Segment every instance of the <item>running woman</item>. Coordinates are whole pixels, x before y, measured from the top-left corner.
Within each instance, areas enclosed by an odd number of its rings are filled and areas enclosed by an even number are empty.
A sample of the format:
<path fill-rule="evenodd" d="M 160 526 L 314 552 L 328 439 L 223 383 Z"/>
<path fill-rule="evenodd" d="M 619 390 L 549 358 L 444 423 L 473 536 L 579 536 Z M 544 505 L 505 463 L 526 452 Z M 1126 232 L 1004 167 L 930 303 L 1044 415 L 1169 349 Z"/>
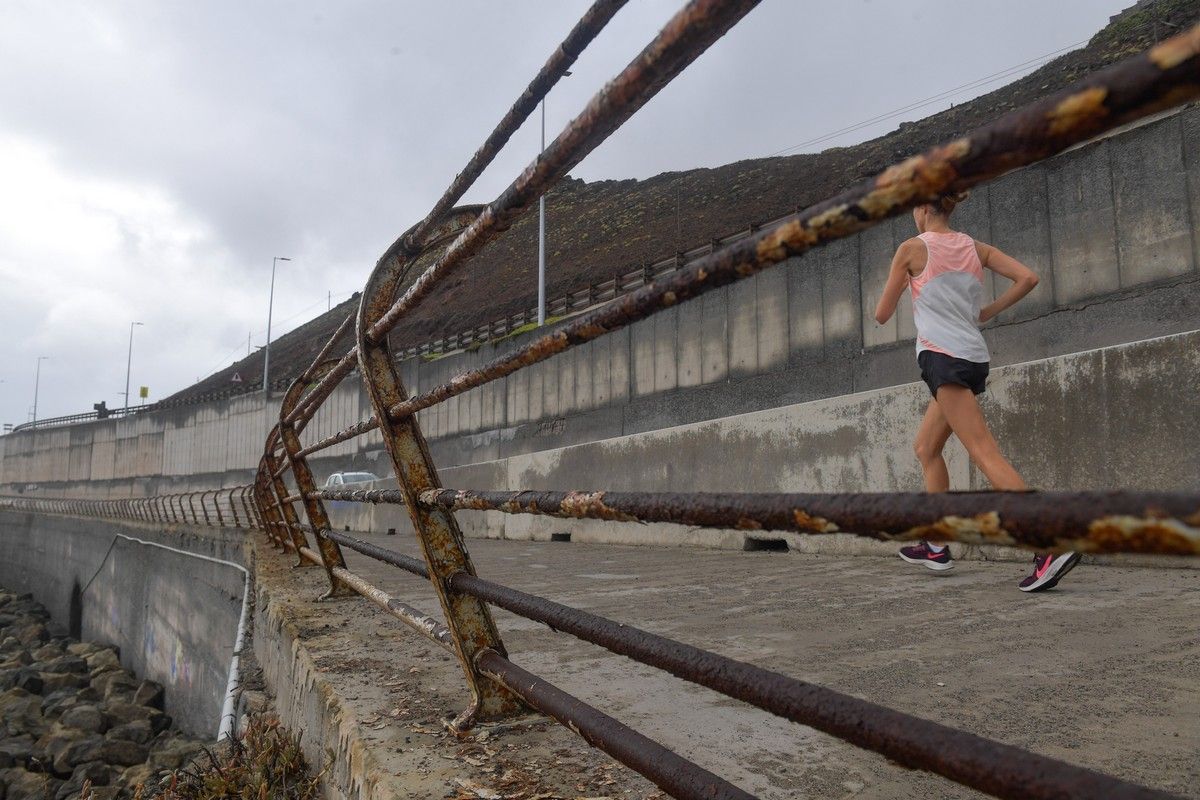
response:
<path fill-rule="evenodd" d="M 984 392 L 989 369 L 989 351 L 978 327 L 1019 301 L 1038 285 L 1038 277 L 1026 266 L 994 247 L 951 229 L 948 223 L 956 205 L 965 198 L 965 194 L 915 208 L 913 214 L 919 235 L 904 242 L 897 250 L 874 318 L 882 325 L 892 317 L 905 287 L 910 289 L 917 332 L 916 347 L 920 372 L 932 395 L 913 445 L 921 465 L 927 492 L 949 491 L 949 474 L 942 453 L 951 432 L 963 443 L 971 459 L 997 490 L 1027 490 L 1026 483 L 1001 452 L 986 423 L 976 396 Z M 1080 560 L 1077 553 L 1035 555 L 1033 572 L 1018 585 L 1023 592 L 1051 589 Z M 899 550 L 904 561 L 940 571 L 954 567 L 947 545 L 925 541 Z M 1007 290 L 987 306 L 982 306 L 984 267 L 1012 281 Z"/>

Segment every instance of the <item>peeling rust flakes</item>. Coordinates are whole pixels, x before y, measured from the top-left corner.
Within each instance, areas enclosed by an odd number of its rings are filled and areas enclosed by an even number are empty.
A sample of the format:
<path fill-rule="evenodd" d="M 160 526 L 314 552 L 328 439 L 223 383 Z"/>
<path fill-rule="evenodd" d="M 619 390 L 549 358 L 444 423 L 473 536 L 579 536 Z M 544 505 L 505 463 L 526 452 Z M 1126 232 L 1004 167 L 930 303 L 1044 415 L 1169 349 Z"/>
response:
<path fill-rule="evenodd" d="M 777 263 L 784 260 L 788 257 L 789 243 L 794 243 L 798 246 L 812 244 L 816 238 L 812 233 L 806 230 L 804 225 L 798 218 L 776 226 L 763 237 L 756 246 L 757 260 L 772 263 Z M 739 275 L 741 270 L 739 266 Z"/>
<path fill-rule="evenodd" d="M 850 213 L 850 204 L 841 203 L 813 217 L 808 221 L 807 226 L 810 230 L 820 232 L 828 228 L 837 230 L 843 226 Z"/>
<path fill-rule="evenodd" d="M 1200 555 L 1200 529 L 1173 520 L 1150 517 L 1120 516 L 1109 516 L 1095 521 L 1089 526 L 1087 537 L 1078 543 L 1078 549 L 1100 552 L 1123 552 L 1154 553 L 1178 555 Z"/>
<path fill-rule="evenodd" d="M 569 492 L 559 505 L 560 509 L 565 513 L 576 518 L 596 518 L 614 521 L 637 522 L 637 517 L 610 507 L 604 502 L 605 492 Z"/>
<path fill-rule="evenodd" d="M 792 510 L 792 517 L 795 524 L 801 530 L 820 533 L 831 533 L 839 531 L 838 525 L 820 517 L 812 516 L 802 509 L 797 508 Z"/>
<path fill-rule="evenodd" d="M 1081 129 L 1089 127 L 1110 114 L 1104 103 L 1108 95 L 1108 89 L 1103 87 L 1090 87 L 1067 97 L 1060 101 L 1047 115 L 1049 135 L 1057 137 Z"/>
<path fill-rule="evenodd" d="M 904 532 L 897 538 L 908 539 L 942 538 L 963 542 L 1009 545 L 1017 543 L 1015 539 L 1002 528 L 999 513 L 992 511 L 968 517 L 954 516 L 946 516 L 931 524 L 914 527 Z"/>
<path fill-rule="evenodd" d="M 1152 64 L 1165 71 L 1171 69 L 1200 54 L 1200 26 L 1196 26 L 1179 36 L 1174 37 L 1156 45 L 1149 50 L 1147 55 Z"/>

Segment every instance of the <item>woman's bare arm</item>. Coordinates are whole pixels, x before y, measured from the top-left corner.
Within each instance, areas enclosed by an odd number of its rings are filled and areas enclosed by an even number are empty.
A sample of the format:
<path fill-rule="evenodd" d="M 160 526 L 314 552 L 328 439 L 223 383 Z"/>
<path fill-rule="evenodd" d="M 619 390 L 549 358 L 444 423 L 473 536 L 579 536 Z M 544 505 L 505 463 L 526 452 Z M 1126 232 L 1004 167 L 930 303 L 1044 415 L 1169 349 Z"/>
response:
<path fill-rule="evenodd" d="M 923 256 L 924 243 L 917 239 L 911 239 L 904 242 L 897 250 L 894 256 L 886 283 L 876 308 L 874 316 L 878 324 L 885 324 L 894 314 L 900 298 L 910 279 L 910 266 L 915 255 L 919 253 Z"/>
<path fill-rule="evenodd" d="M 976 241 L 977 249 L 983 266 L 1011 280 L 1013 284 L 991 303 L 981 309 L 979 323 L 985 323 L 1016 303 L 1032 291 L 1039 283 L 1039 277 L 1026 266 L 993 246 Z"/>

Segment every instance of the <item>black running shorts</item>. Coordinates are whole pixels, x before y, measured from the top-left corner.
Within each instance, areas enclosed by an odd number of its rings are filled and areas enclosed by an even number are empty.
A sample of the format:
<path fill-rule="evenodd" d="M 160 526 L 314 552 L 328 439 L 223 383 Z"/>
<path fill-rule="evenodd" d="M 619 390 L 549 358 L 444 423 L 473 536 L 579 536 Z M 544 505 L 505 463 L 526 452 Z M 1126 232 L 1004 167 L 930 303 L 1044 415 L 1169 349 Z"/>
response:
<path fill-rule="evenodd" d="M 968 388 L 976 395 L 984 393 L 986 380 L 989 373 L 989 362 L 979 363 L 953 357 L 929 350 L 922 350 L 918 355 L 918 364 L 921 370 L 921 376 L 935 399 L 939 387 L 946 384 L 959 385 Z"/>

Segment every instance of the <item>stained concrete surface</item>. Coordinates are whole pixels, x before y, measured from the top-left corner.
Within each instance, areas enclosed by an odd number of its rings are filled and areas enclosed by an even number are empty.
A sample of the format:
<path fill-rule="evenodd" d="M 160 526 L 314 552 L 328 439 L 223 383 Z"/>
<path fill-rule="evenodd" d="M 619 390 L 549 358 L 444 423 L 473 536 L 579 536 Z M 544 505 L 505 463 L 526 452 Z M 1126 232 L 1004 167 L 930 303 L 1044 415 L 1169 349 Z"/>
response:
<path fill-rule="evenodd" d="M 486 577 L 696 645 L 1013 745 L 1189 797 L 1200 798 L 1200 642 L 1197 637 L 1200 579 L 1198 571 L 1081 566 L 1054 592 L 1026 596 L 1015 589 L 1026 567 L 1010 563 L 965 562 L 949 573 L 935 574 L 890 558 L 845 558 L 773 552 L 735 553 L 669 548 L 472 540 L 476 568 Z M 479 746 L 436 735 L 438 717 L 459 711 L 466 700 L 459 668 L 439 651 L 361 598 L 313 604 L 325 577 L 319 568 L 286 572 L 275 563 L 273 582 L 285 587 L 306 646 L 360 720 L 372 754 L 394 775 L 396 797 L 455 794 L 459 778 L 504 793 L 500 778 L 515 765 L 555 776 L 564 796 L 651 796 L 654 787 L 612 763 L 561 728 L 491 736 L 489 757 Z M 941 778 L 901 768 L 884 759 L 498 610 L 497 622 L 513 660 L 761 797 L 956 798 L 980 796 Z M 405 573 L 346 550 L 350 567 L 393 595 L 432 613 L 438 608 L 426 583 Z M 407 536 L 371 535 L 376 544 L 416 554 Z"/>
<path fill-rule="evenodd" d="M 245 534 L 242 530 L 173 525 L 169 526 L 0 510 L 0 584 L 15 592 L 28 592 L 50 612 L 55 629 L 79 639 L 117 646 L 123 667 L 166 686 L 165 708 L 181 730 L 200 737 L 216 735 L 242 603 L 244 573 L 228 565 L 190 557 L 121 537 L 132 537 L 204 556 L 239 562 Z"/>

